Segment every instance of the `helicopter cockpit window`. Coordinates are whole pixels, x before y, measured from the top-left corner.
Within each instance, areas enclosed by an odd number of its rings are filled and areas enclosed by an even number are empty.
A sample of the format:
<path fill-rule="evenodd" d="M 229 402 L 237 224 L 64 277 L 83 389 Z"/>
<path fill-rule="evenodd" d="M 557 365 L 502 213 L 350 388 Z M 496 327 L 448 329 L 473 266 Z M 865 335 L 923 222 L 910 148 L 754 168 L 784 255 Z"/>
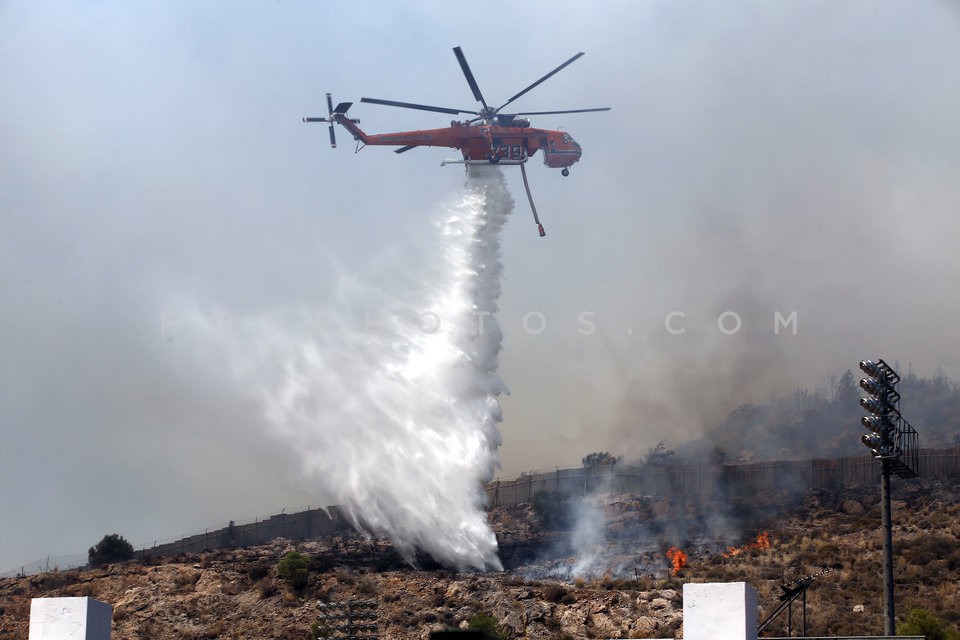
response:
<path fill-rule="evenodd" d="M 573 140 L 571 136 L 565 133 L 563 134 L 562 135 L 562 141 L 565 143 L 569 143 L 573 142 Z"/>

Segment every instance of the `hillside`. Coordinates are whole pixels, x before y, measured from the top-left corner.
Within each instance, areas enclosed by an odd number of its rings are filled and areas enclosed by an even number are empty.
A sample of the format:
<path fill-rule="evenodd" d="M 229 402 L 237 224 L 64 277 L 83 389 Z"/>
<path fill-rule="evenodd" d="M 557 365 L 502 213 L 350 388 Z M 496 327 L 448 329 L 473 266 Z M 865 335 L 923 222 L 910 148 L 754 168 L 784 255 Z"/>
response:
<path fill-rule="evenodd" d="M 832 458 L 863 454 L 859 424 L 864 411 L 859 404 L 860 390 L 856 380 L 863 374 L 849 370 L 841 374 L 829 374 L 823 386 L 813 389 L 797 389 L 791 396 L 782 396 L 762 404 L 745 404 L 737 407 L 695 441 L 667 443 L 676 447 L 673 461 L 706 461 L 719 456 L 728 461 L 778 460 L 817 457 Z M 940 373 L 932 378 L 918 377 L 908 367 L 899 387 L 902 398 L 900 408 L 904 416 L 920 433 L 921 446 L 934 448 L 955 446 L 960 439 L 960 384 Z"/>
<path fill-rule="evenodd" d="M 809 635 L 867 635 L 881 632 L 879 496 L 874 486 L 806 497 L 801 503 L 772 510 L 778 496 L 757 496 L 767 506 L 739 524 L 756 528 L 734 539 L 710 531 L 712 521 L 693 504 L 665 503 L 634 496 L 597 496 L 605 516 L 605 540 L 598 542 L 605 558 L 620 558 L 583 577 L 559 579 L 573 564 L 568 555 L 572 538 L 556 526 L 550 531 L 530 506 L 491 513 L 508 571 L 485 574 L 457 573 L 434 568 L 424 559 L 419 570 L 407 567 L 385 542 L 350 534 L 303 542 L 278 541 L 254 548 L 216 551 L 150 564 L 134 563 L 0 580 L 0 638 L 27 638 L 30 597 L 92 596 L 115 605 L 113 638 L 309 638 L 321 602 L 376 599 L 381 638 L 423 639 L 430 630 L 465 625 L 475 613 L 494 617 L 506 636 L 539 639 L 570 637 L 671 637 L 682 633 L 681 585 L 687 581 L 747 581 L 759 590 L 762 618 L 777 605 L 780 583 L 828 570 L 813 583 L 808 594 Z M 960 622 L 960 481 L 926 479 L 894 482 L 897 612 L 900 617 L 913 607 L 923 607 L 954 627 Z M 292 592 L 277 574 L 277 562 L 290 550 L 299 550 L 312 558 L 308 583 L 301 593 Z M 686 550 L 688 563 L 674 576 L 664 553 L 671 545 Z M 667 516 L 678 525 L 651 530 L 649 523 Z M 784 634 L 785 614 L 770 629 L 769 635 Z M 762 531 L 768 532 L 769 547 L 755 542 Z M 795 636 L 800 619 L 798 602 L 794 612 Z"/>

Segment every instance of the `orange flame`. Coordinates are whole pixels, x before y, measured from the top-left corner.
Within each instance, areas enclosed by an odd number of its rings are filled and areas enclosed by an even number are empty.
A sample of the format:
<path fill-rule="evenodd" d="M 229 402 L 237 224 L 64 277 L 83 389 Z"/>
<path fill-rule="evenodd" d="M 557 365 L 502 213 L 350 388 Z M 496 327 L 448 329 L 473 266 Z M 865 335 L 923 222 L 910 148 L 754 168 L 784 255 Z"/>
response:
<path fill-rule="evenodd" d="M 754 542 L 738 547 L 729 547 L 727 551 L 721 555 L 725 558 L 729 558 L 734 557 L 745 551 L 753 549 L 768 549 L 771 545 L 769 535 L 766 531 L 759 533 Z"/>
<path fill-rule="evenodd" d="M 676 576 L 687 563 L 687 555 L 681 550 L 676 547 L 671 547 L 666 553 L 666 557 L 672 562 L 672 575 Z"/>

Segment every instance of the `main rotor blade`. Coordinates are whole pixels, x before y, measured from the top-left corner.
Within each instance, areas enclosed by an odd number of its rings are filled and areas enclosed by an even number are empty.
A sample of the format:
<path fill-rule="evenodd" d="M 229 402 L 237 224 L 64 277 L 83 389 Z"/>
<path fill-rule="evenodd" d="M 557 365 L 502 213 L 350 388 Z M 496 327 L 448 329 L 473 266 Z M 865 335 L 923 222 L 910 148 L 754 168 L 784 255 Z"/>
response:
<path fill-rule="evenodd" d="M 594 108 L 570 110 L 541 111 L 533 112 L 525 112 L 514 114 L 517 115 L 542 115 L 557 114 L 580 113 L 592 112 L 607 111 L 611 110 L 611 107 L 606 107 L 604 108 Z"/>
<path fill-rule="evenodd" d="M 463 113 L 476 114 L 476 111 L 455 109 L 410 103 L 362 97 L 360 100 L 361 102 L 421 110 L 457 115 Z"/>
<path fill-rule="evenodd" d="M 585 55 L 583 51 L 578 53 L 553 70 L 542 77 L 509 99 L 496 110 L 498 111 L 540 84 L 582 56 Z"/>
<path fill-rule="evenodd" d="M 488 107 L 481 93 L 474 77 L 466 60 L 461 48 L 458 46 L 453 48 L 454 52 L 476 100 L 478 100 L 483 106 L 485 110 L 489 108 Z"/>

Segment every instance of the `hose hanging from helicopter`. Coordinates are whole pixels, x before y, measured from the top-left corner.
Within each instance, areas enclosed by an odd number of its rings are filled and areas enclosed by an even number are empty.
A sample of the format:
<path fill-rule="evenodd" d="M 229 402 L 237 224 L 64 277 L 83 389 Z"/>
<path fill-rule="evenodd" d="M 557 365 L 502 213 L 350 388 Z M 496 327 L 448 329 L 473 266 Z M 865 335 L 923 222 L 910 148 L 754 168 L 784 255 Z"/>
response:
<path fill-rule="evenodd" d="M 520 165 L 523 182 L 536 225 L 537 225 L 540 238 L 545 236 L 545 230 L 539 219 L 537 210 L 535 206 L 529 186 L 525 169 L 525 163 L 520 164 Z"/>

